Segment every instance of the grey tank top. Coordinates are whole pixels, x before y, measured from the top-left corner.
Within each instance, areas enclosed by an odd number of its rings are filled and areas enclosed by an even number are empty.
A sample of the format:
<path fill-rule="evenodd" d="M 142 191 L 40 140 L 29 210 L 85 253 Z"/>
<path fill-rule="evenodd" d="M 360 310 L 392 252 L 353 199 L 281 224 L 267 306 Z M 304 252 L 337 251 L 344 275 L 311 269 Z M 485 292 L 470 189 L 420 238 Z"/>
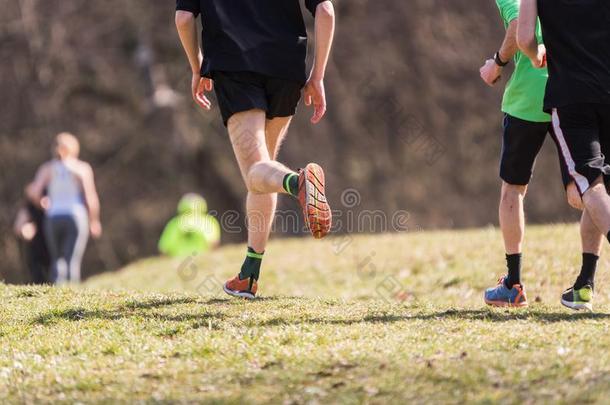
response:
<path fill-rule="evenodd" d="M 48 187 L 48 195 L 50 202 L 50 207 L 47 214 L 48 216 L 69 215 L 81 215 L 87 212 L 84 201 L 81 183 L 75 174 L 69 169 L 65 163 L 59 160 L 52 161 L 52 175 L 50 183 Z"/>

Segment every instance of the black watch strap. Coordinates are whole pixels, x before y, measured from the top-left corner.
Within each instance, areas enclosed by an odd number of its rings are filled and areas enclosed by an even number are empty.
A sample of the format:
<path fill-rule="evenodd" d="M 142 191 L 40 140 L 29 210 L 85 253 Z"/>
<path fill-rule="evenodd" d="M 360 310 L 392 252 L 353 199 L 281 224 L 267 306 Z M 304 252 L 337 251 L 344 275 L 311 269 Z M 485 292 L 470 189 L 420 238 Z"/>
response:
<path fill-rule="evenodd" d="M 509 64 L 509 61 L 503 62 L 500 57 L 499 51 L 495 53 L 494 58 L 496 64 L 501 67 L 504 67 Z"/>

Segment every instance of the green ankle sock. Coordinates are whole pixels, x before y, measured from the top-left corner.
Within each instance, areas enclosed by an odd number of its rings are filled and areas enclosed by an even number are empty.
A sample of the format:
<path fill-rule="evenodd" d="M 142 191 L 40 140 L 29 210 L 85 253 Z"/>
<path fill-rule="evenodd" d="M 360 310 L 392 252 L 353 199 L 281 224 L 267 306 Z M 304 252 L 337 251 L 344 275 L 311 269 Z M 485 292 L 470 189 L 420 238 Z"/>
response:
<path fill-rule="evenodd" d="M 298 193 L 298 174 L 294 173 L 288 173 L 284 178 L 283 183 L 283 187 L 286 192 L 291 195 L 295 197 L 297 197 Z"/>
<path fill-rule="evenodd" d="M 262 253 L 257 253 L 252 247 L 248 247 L 246 258 L 242 266 L 239 275 L 239 279 L 244 280 L 250 278 L 258 280 L 260 272 L 260 269 L 264 252 Z"/>

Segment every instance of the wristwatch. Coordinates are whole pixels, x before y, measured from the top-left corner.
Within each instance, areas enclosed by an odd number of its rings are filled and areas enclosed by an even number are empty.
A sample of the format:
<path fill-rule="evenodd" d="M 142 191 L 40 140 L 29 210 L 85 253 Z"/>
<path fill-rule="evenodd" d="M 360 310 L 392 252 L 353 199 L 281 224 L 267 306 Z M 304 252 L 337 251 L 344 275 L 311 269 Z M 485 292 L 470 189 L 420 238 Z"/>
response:
<path fill-rule="evenodd" d="M 500 67 L 504 67 L 509 64 L 510 61 L 505 61 L 507 62 L 502 61 L 500 57 L 499 51 L 495 53 L 494 58 L 496 64 Z"/>

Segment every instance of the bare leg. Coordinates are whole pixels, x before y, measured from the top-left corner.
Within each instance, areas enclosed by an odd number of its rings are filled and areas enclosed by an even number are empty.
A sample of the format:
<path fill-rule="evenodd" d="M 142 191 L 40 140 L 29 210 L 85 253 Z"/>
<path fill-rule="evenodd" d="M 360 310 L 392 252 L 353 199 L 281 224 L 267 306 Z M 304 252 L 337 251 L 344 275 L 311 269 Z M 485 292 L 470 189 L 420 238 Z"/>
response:
<path fill-rule="evenodd" d="M 286 132 L 290 119 L 284 119 L 283 126 L 279 122 L 269 122 L 270 126 L 268 131 L 264 112 L 260 110 L 253 110 L 232 115 L 228 123 L 228 129 L 233 147 L 240 169 L 248 190 L 247 207 L 248 223 L 248 244 L 257 252 L 263 252 L 267 242 L 277 199 L 276 193 L 285 192 L 282 185 L 284 177 L 292 171 L 271 158 L 271 154 L 275 157 L 279 143 Z"/>
<path fill-rule="evenodd" d="M 587 210 L 584 210 L 581 218 L 580 229 L 583 253 L 589 253 L 600 257 L 604 235 L 597 228 Z"/>
<path fill-rule="evenodd" d="M 601 177 L 594 182 L 594 183 L 585 193 L 583 196 L 583 202 L 586 210 L 590 216 L 597 228 L 603 235 L 607 235 L 610 230 L 610 197 L 607 192 Z"/>
<path fill-rule="evenodd" d="M 247 207 L 249 219 L 248 245 L 258 252 L 262 252 L 265 250 L 274 218 L 277 204 L 277 193 L 260 194 L 249 192 L 247 199 Z M 286 135 L 291 121 L 291 117 L 285 118 L 276 118 L 272 120 L 267 120 L 266 125 L 266 145 L 272 159 L 276 159 L 282 142 Z"/>
<path fill-rule="evenodd" d="M 525 224 L 523 204 L 524 199 L 527 190 L 527 186 L 513 185 L 503 182 L 502 186 L 501 199 L 499 209 L 499 215 L 500 225 L 503 235 L 506 252 L 509 255 L 521 253 L 522 246 L 524 235 Z"/>

